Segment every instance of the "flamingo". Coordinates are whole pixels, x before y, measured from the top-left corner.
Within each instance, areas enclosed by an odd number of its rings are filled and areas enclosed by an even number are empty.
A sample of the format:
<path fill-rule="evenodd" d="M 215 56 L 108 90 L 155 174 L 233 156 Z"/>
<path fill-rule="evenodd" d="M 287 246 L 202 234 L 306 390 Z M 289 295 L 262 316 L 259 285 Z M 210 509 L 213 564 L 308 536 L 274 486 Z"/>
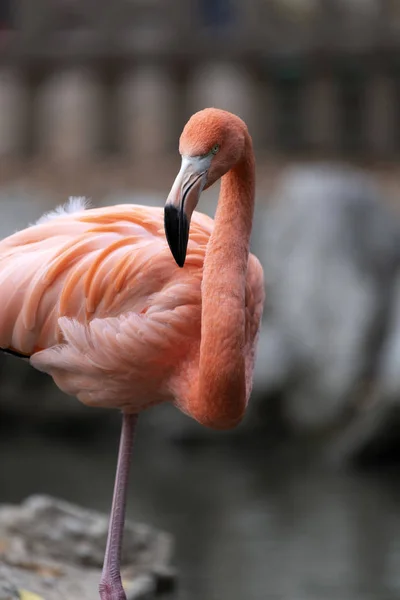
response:
<path fill-rule="evenodd" d="M 99 589 L 101 600 L 126 600 L 120 573 L 120 559 L 129 473 L 137 414 L 145 408 L 163 402 L 172 402 L 177 408 L 207 427 L 222 430 L 234 428 L 243 418 L 250 394 L 257 341 L 264 301 L 263 270 L 257 258 L 249 253 L 255 194 L 255 163 L 251 138 L 244 122 L 237 116 L 219 109 L 209 108 L 194 114 L 185 126 L 180 139 L 181 167 L 163 208 L 134 205 L 120 205 L 97 209 L 88 207 L 85 199 L 70 199 L 69 204 L 43 216 L 37 223 L 4 239 L 0 244 L 0 348 L 29 361 L 33 367 L 50 375 L 59 388 L 89 406 L 112 407 L 122 410 L 122 427 L 108 537 Z M 221 189 L 214 221 L 195 210 L 201 193 L 222 177 Z"/>

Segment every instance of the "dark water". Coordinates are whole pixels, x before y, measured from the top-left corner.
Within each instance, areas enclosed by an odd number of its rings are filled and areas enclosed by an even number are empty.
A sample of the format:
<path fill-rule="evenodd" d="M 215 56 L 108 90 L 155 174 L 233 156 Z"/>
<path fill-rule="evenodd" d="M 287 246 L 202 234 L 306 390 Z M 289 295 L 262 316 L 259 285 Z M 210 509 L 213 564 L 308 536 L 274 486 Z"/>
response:
<path fill-rule="evenodd" d="M 132 518 L 150 523 L 173 533 L 176 539 L 176 564 L 180 573 L 179 589 L 173 598 L 181 600 L 398 600 L 400 596 L 400 478 L 394 473 L 359 474 L 291 466 L 264 459 L 259 453 L 217 446 L 186 449 L 163 443 L 139 426 L 129 497 L 128 515 Z M 46 440 L 30 433 L 1 435 L 0 501 L 17 502 L 32 493 L 48 493 L 104 511 L 110 507 L 116 455 L 117 439 L 104 430 L 95 441 Z"/>

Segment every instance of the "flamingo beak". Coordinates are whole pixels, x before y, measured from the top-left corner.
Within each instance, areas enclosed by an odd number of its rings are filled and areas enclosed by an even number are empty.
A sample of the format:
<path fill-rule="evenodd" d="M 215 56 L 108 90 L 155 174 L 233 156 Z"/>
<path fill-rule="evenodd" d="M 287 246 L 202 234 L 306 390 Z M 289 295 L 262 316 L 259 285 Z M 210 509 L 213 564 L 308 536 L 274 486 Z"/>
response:
<path fill-rule="evenodd" d="M 207 172 L 211 162 L 211 157 L 207 156 L 202 157 L 182 157 L 182 161 L 181 168 L 176 178 L 166 202 L 164 212 L 164 224 L 166 236 L 171 252 L 175 260 L 179 267 L 183 267 L 185 262 L 189 235 L 189 231 L 192 214 L 198 203 L 200 195 L 207 181 Z"/>

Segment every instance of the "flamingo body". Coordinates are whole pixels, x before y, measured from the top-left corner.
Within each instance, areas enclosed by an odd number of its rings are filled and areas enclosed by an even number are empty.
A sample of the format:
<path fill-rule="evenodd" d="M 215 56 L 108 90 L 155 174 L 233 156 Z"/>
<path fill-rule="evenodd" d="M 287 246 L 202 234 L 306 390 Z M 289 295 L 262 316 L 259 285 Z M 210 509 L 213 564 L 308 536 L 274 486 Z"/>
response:
<path fill-rule="evenodd" d="M 208 242 L 213 230 L 213 220 L 195 210 L 193 214 L 184 270 L 173 262 L 165 236 L 163 208 L 125 205 L 85 210 L 85 203 L 71 202 L 73 213 L 69 207 L 44 217 L 37 224 L 0 241 L 0 347 L 27 356 L 34 367 L 51 375 L 62 390 L 89 405 L 118 408 L 133 413 L 163 401 L 172 401 L 184 412 L 189 412 L 186 399 L 198 371 L 201 332 L 202 284 L 203 265 Z M 246 391 L 250 395 L 254 358 L 254 350 L 264 298 L 262 270 L 257 258 L 250 254 L 246 280 Z"/>
<path fill-rule="evenodd" d="M 264 300 L 263 270 L 257 259 L 249 253 L 255 194 L 255 160 L 251 138 L 244 122 L 233 114 L 217 109 L 204 109 L 190 118 L 180 138 L 181 167 L 163 209 L 129 205 L 87 210 L 83 198 L 40 218 L 39 223 L 0 241 L 0 348 L 29 359 L 34 367 L 50 374 L 61 389 L 89 405 L 120 408 L 124 414 L 106 553 L 99 589 L 101 600 L 127 600 L 119 573 L 129 468 L 137 414 L 146 407 L 168 400 L 202 424 L 219 430 L 235 427 L 242 420 L 250 396 L 256 347 Z M 195 211 L 202 191 L 221 178 L 221 191 L 214 221 Z"/>

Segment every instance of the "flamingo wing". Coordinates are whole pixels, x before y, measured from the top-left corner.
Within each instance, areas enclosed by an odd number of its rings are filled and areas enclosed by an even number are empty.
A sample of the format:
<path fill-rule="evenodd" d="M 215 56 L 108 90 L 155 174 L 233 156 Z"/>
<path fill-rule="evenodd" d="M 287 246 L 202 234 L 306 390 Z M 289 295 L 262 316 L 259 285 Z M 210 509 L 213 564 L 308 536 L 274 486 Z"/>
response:
<path fill-rule="evenodd" d="M 132 396 L 131 382 L 143 382 L 142 395 L 154 394 L 156 377 L 150 365 L 158 364 L 159 377 L 165 377 L 172 362 L 172 350 L 183 352 L 191 338 L 200 335 L 201 277 L 206 245 L 212 230 L 212 220 L 198 212 L 194 214 L 186 268 L 179 269 L 172 258 L 165 238 L 162 209 L 128 205 L 57 215 L 13 235 L 0 242 L 0 347 L 14 354 L 30 357 L 32 365 L 52 375 L 62 389 L 91 403 L 108 404 L 111 397 L 122 403 Z"/>

